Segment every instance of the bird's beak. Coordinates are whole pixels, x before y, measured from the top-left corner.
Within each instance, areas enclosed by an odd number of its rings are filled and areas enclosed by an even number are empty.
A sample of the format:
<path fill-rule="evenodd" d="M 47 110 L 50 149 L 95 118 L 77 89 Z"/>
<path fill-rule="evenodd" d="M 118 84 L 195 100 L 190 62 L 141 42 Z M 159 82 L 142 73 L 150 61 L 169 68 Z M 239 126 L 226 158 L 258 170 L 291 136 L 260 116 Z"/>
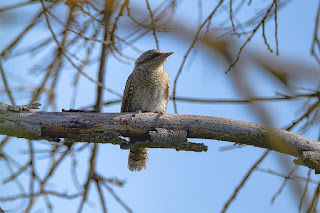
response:
<path fill-rule="evenodd" d="M 163 62 L 167 61 L 168 58 L 170 58 L 168 57 L 174 53 L 175 52 L 167 52 L 169 53 L 164 53 L 159 56 L 159 60 Z"/>
<path fill-rule="evenodd" d="M 173 54 L 175 52 L 170 52 L 163 54 L 168 57 L 169 56 Z"/>

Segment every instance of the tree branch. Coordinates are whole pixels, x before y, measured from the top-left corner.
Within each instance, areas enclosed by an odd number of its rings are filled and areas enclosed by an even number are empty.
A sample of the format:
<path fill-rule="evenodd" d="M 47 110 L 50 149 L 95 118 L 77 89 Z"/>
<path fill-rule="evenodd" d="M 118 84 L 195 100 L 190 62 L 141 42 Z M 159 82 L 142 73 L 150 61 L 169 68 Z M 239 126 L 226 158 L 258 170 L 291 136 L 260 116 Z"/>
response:
<path fill-rule="evenodd" d="M 202 144 L 188 143 L 183 138 L 197 138 L 212 139 L 250 145 L 280 152 L 289 155 L 294 156 L 298 158 L 295 163 L 314 169 L 316 173 L 320 173 L 320 143 L 302 136 L 286 131 L 279 129 L 248 122 L 218 117 L 194 115 L 161 114 L 153 113 L 108 113 L 74 112 L 43 112 L 27 111 L 15 112 L 10 110 L 0 109 L 0 134 L 17 137 L 35 140 L 45 139 L 50 141 L 65 138 L 66 141 L 81 141 L 100 143 L 110 143 L 122 145 L 123 149 L 132 148 L 121 136 L 126 137 L 141 136 L 141 142 L 137 143 L 137 147 L 166 148 L 172 148 L 180 150 L 199 151 L 206 151 L 206 146 Z M 161 136 L 154 136 L 157 134 Z"/>

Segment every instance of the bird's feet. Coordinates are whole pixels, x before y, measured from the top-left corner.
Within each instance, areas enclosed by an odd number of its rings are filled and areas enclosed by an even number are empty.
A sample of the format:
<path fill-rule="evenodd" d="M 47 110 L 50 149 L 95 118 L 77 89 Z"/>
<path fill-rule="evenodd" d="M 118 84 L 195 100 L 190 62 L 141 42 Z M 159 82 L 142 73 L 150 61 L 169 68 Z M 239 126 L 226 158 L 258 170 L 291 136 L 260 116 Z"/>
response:
<path fill-rule="evenodd" d="M 164 115 L 164 112 L 160 111 L 156 111 L 153 113 L 157 113 L 161 115 Z"/>
<path fill-rule="evenodd" d="M 137 110 L 136 109 L 135 114 L 132 115 L 132 117 L 135 117 L 135 115 L 141 113 L 146 113 L 151 111 Z M 158 113 L 156 114 L 164 115 L 164 112 L 160 111 L 155 111 L 152 113 Z"/>

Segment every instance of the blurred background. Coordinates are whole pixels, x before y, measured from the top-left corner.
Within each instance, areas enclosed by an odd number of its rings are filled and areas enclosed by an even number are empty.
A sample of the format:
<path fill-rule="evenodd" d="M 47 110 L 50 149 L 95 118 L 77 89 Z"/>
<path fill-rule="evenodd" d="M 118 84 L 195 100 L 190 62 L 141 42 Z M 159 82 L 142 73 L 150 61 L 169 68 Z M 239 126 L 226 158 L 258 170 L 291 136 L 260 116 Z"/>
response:
<path fill-rule="evenodd" d="M 0 1 L 0 101 L 9 104 L 21 105 L 37 102 L 42 103 L 41 111 L 60 111 L 64 109 L 96 109 L 105 112 L 120 112 L 121 98 L 127 78 L 134 68 L 134 62 L 145 50 L 158 49 L 174 53 L 164 67 L 171 79 L 170 97 L 167 113 L 191 114 L 216 116 L 253 122 L 288 130 L 319 141 L 319 98 L 320 56 L 319 27 L 320 5 L 317 1 L 270 0 L 264 1 L 238 0 L 198 0 L 194 1 L 180 0 L 145 1 L 113 0 L 74 0 L 58 1 L 36 0 L 24 1 Z M 130 172 L 127 167 L 128 150 L 120 150 L 118 145 L 84 143 L 68 144 L 44 141 L 34 141 L 0 136 L 0 206 L 4 211 L 20 212 L 222 212 L 318 212 L 319 177 L 306 167 L 296 166 L 293 162 L 293 157 L 251 146 L 239 146 L 229 142 L 195 139 L 190 141 L 204 143 L 210 148 L 204 153 L 187 152 L 164 149 L 149 149 L 147 169 L 141 172 Z"/>

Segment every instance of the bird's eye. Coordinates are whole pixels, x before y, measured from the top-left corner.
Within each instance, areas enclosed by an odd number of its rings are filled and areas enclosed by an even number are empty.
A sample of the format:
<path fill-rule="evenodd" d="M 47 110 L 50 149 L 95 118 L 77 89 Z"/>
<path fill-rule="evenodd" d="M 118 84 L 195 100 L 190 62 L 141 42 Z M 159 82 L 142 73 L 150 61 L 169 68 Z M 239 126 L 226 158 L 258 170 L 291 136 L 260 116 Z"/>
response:
<path fill-rule="evenodd" d="M 139 57 L 135 63 L 136 66 L 140 64 L 143 64 L 153 60 L 159 56 L 160 56 L 164 53 L 158 52 L 146 51 L 148 52 L 146 52 Z"/>
<path fill-rule="evenodd" d="M 142 63 L 146 63 L 144 62 L 150 61 L 157 57 L 161 55 L 161 53 L 155 53 L 149 56 L 150 57 L 144 58 L 146 59 L 141 62 Z"/>
<path fill-rule="evenodd" d="M 155 53 L 149 57 L 148 60 L 154 59 L 155 58 L 160 55 L 162 54 L 159 53 Z"/>

